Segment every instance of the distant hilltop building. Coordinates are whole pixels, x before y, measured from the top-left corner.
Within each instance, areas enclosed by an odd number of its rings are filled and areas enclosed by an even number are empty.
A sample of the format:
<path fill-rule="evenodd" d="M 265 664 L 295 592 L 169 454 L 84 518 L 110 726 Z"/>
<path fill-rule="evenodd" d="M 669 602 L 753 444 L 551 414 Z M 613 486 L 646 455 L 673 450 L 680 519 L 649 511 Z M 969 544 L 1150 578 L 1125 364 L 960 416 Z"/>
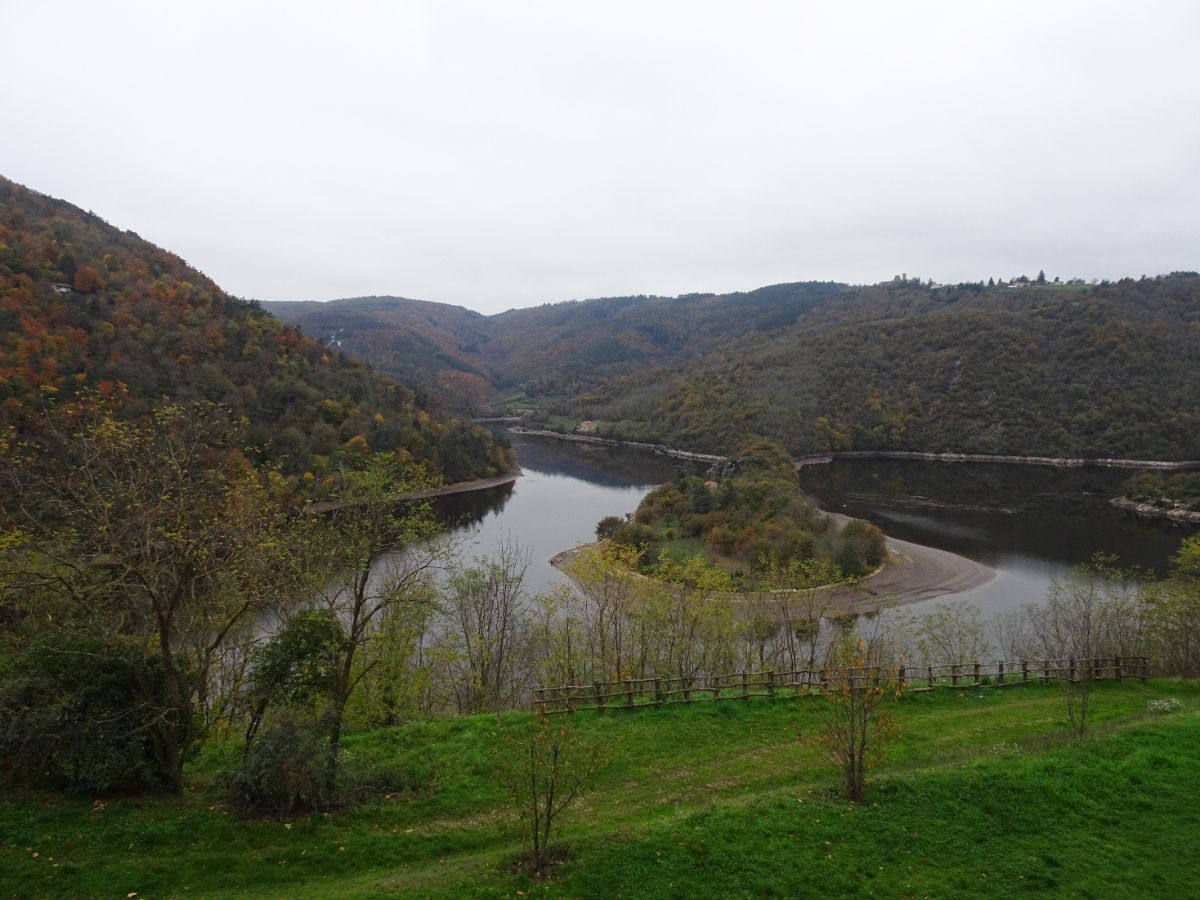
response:
<path fill-rule="evenodd" d="M 586 420 L 577 425 L 575 431 L 580 434 L 594 434 L 597 430 L 597 426 L 595 422 L 590 420 Z"/>

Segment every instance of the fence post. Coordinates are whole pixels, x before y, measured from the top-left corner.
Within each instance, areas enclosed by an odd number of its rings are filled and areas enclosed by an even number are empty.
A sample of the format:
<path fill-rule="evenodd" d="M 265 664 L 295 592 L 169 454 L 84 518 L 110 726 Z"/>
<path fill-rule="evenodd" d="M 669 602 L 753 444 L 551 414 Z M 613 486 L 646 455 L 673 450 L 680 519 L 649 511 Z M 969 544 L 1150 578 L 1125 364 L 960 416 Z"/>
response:
<path fill-rule="evenodd" d="M 1043 670 L 1042 683 L 1047 684 L 1050 679 L 1050 675 L 1049 660 L 1043 660 Z"/>
<path fill-rule="evenodd" d="M 998 683 L 1002 685 L 1005 683 L 1005 664 L 1003 660 L 999 660 L 998 663 Z"/>
<path fill-rule="evenodd" d="M 766 682 L 768 697 L 773 700 L 775 696 L 774 673 L 773 670 L 769 670 L 767 673 L 767 682 Z"/>
<path fill-rule="evenodd" d="M 1119 682 L 1123 680 L 1123 675 L 1122 666 L 1124 657 L 1114 657 L 1114 664 L 1115 679 Z"/>
<path fill-rule="evenodd" d="M 952 686 L 958 686 L 959 680 L 960 665 L 956 663 L 957 664 L 952 664 L 952 673 L 951 671 Z"/>
<path fill-rule="evenodd" d="M 1076 660 L 1072 658 L 1069 659 L 1068 680 L 1069 683 L 1075 683 L 1076 667 Z"/>
<path fill-rule="evenodd" d="M 683 683 L 684 695 L 685 703 L 691 703 L 691 686 L 693 682 L 693 676 L 685 676 Z"/>
<path fill-rule="evenodd" d="M 545 704 L 542 695 L 545 689 L 543 688 L 535 688 L 533 694 L 533 703 L 532 703 L 534 712 L 538 712 L 540 706 L 540 710 L 543 714 L 545 711 Z"/>
<path fill-rule="evenodd" d="M 634 706 L 634 697 L 632 683 L 631 679 L 625 679 L 625 684 L 627 696 L 627 706 Z"/>
<path fill-rule="evenodd" d="M 1022 679 L 1024 683 L 1029 683 L 1029 671 L 1028 660 L 1022 658 L 1021 662 L 1022 668 Z"/>
<path fill-rule="evenodd" d="M 1145 681 L 1148 676 L 1148 657 L 1143 656 L 1141 659 L 1140 674 L 1139 676 L 1140 680 Z"/>
<path fill-rule="evenodd" d="M 929 689 L 933 689 L 935 686 L 935 679 L 933 673 L 933 667 L 931 664 L 927 669 L 927 680 Z"/>
<path fill-rule="evenodd" d="M 742 688 L 741 699 L 748 699 L 748 673 L 744 670 L 741 674 L 741 690 Z"/>
<path fill-rule="evenodd" d="M 981 683 L 981 668 L 980 664 L 977 660 L 974 664 L 974 677 L 976 686 L 979 686 Z"/>
<path fill-rule="evenodd" d="M 604 695 L 601 689 L 601 684 L 598 682 L 593 682 L 594 698 L 597 710 L 602 710 L 604 706 Z"/>
<path fill-rule="evenodd" d="M 654 702 L 656 706 L 662 706 L 661 679 L 657 675 L 654 679 L 654 695 L 655 697 Z"/>
<path fill-rule="evenodd" d="M 901 665 L 898 670 L 898 687 L 900 691 L 904 691 L 906 684 L 906 670 L 905 666 Z"/>

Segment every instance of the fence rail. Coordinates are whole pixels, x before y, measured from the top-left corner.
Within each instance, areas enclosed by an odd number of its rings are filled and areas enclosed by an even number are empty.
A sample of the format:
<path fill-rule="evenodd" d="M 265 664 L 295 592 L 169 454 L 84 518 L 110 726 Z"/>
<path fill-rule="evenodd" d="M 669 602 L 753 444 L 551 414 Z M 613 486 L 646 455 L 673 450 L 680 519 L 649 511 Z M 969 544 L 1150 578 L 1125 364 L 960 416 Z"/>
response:
<path fill-rule="evenodd" d="M 878 669 L 801 669 L 786 671 L 745 671 L 725 674 L 664 677 L 658 676 L 602 681 L 586 684 L 537 687 L 533 692 L 533 709 L 547 714 L 593 709 L 632 709 L 702 701 L 748 700 L 754 697 L 796 697 L 818 692 L 830 683 L 850 684 L 878 678 Z M 896 667 L 887 672 L 905 691 L 997 687 L 1056 681 L 1077 683 L 1086 680 L 1138 678 L 1145 681 L 1148 671 L 1148 656 L 1121 656 L 1080 659 L 1037 659 Z"/>

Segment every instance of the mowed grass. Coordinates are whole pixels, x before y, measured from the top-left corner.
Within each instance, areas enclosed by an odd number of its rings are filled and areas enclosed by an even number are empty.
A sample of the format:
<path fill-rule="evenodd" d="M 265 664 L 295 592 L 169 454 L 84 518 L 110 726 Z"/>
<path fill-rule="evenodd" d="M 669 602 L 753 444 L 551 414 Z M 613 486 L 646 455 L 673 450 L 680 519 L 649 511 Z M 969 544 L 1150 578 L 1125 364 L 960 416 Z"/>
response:
<path fill-rule="evenodd" d="M 1200 685 L 1171 681 L 1098 685 L 1093 734 L 1082 742 L 1068 738 L 1061 687 L 1035 685 L 906 695 L 893 706 L 902 733 L 861 806 L 837 799 L 836 774 L 815 743 L 818 699 L 758 700 L 573 716 L 582 736 L 602 740 L 613 761 L 562 826 L 568 857 L 545 883 L 532 882 L 513 867 L 520 845 L 503 793 L 490 779 L 496 717 L 452 719 L 354 735 L 349 740 L 350 769 L 387 766 L 429 786 L 417 795 L 376 799 L 340 815 L 247 821 L 223 806 L 215 777 L 237 748 L 213 747 L 193 768 L 190 789 L 183 798 L 132 798 L 98 804 L 31 793 L 0 798 L 0 896 L 139 897 L 208 896 L 346 897 L 415 896 L 681 897 L 1181 897 L 1200 896 Z M 1148 701 L 1167 696 L 1183 700 L 1177 712 L 1152 714 Z"/>

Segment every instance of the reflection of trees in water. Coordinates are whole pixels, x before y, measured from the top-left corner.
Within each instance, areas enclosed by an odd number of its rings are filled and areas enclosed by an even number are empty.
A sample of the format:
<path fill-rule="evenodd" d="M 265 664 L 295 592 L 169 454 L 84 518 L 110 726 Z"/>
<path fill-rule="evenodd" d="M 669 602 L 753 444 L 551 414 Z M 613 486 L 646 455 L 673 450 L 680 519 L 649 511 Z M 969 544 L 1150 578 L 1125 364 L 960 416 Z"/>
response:
<path fill-rule="evenodd" d="M 805 467 L 801 472 L 801 481 L 807 490 L 819 497 L 883 498 L 895 503 L 910 503 L 915 506 L 973 507 L 1001 511 L 1073 514 L 1118 494 L 1128 471 L 1096 467 L 1065 468 L 970 462 L 952 463 L 884 459 L 880 460 L 839 460 L 827 465 Z"/>
<path fill-rule="evenodd" d="M 649 451 L 569 441 L 554 438 L 511 435 L 510 439 L 522 469 L 569 476 L 601 486 L 618 487 L 664 483 L 673 479 L 681 470 L 691 474 L 698 474 L 706 469 L 704 465 L 657 455 Z"/>
<path fill-rule="evenodd" d="M 435 511 L 442 522 L 452 528 L 469 526 L 477 524 L 491 514 L 500 515 L 512 494 L 515 482 L 511 481 L 492 488 L 446 495 L 435 498 Z"/>
<path fill-rule="evenodd" d="M 800 473 L 803 487 L 832 509 L 869 518 L 894 537 L 924 543 L 995 564 L 1000 557 L 1018 555 L 1072 566 L 1084 562 L 1098 551 L 1117 554 L 1125 565 L 1145 566 L 1163 574 L 1181 539 L 1193 530 L 1167 522 L 1143 519 L 1109 505 L 1110 497 L 1117 496 L 1129 471 L 1096 467 L 1064 468 L 977 463 L 941 463 L 918 460 L 838 460 L 828 465 L 805 467 Z"/>

